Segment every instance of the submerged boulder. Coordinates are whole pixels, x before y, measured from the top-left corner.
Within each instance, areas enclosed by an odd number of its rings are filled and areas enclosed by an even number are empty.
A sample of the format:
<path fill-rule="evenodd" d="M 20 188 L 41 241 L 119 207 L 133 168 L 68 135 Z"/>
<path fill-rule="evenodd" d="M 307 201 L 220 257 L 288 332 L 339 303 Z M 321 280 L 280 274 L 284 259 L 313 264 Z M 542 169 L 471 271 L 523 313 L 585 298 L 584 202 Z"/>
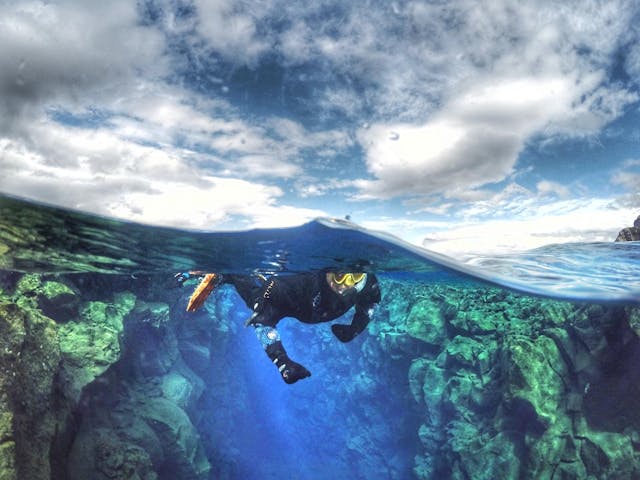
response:
<path fill-rule="evenodd" d="M 77 439 L 70 453 L 68 474 L 69 480 L 84 480 L 88 479 L 97 480 L 122 479 L 157 480 L 158 476 L 153 469 L 151 459 L 145 450 L 121 437 L 115 431 L 104 428 L 91 429 L 78 432 Z M 94 461 L 86 461 L 91 458 Z"/>
<path fill-rule="evenodd" d="M 91 382 L 105 371 L 120 358 L 121 350 L 120 342 L 123 331 L 123 324 L 125 316 L 130 312 L 135 304 L 135 295 L 128 293 L 116 294 L 112 302 L 92 301 L 84 304 L 81 309 L 79 318 L 59 325 L 60 348 L 63 362 L 62 377 L 66 383 L 68 395 L 76 402 L 84 386 Z"/>
<path fill-rule="evenodd" d="M 25 302 L 34 307 L 38 307 L 42 313 L 57 322 L 65 322 L 75 318 L 78 314 L 78 310 L 80 303 L 80 296 L 77 291 L 66 284 L 58 281 L 43 281 L 41 276 L 34 274 L 28 274 L 22 276 L 18 281 L 15 290 L 15 297 L 17 302 L 25 305 Z"/>
<path fill-rule="evenodd" d="M 153 398 L 144 402 L 139 408 L 137 412 L 149 425 L 157 435 L 164 450 L 165 461 L 161 467 L 164 471 L 175 472 L 173 478 L 206 478 L 211 468 L 202 448 L 199 435 L 186 413 L 170 400 L 163 398 Z"/>
<path fill-rule="evenodd" d="M 441 314 L 439 306 L 428 300 L 424 300 L 415 304 L 410 311 L 406 323 L 407 333 L 412 337 L 422 341 L 433 347 L 440 348 L 446 337 L 446 325 L 443 317 Z"/>

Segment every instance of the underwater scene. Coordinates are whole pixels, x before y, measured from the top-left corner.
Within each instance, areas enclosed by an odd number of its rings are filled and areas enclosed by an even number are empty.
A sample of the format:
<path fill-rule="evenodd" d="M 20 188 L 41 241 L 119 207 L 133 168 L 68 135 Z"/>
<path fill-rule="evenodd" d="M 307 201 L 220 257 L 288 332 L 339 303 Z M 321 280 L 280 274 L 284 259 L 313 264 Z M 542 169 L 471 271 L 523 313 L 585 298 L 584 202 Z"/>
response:
<path fill-rule="evenodd" d="M 323 219 L 295 228 L 212 233 L 144 226 L 4 197 L 0 198 L 0 411 L 1 424 L 0 479 L 239 479 L 577 479 L 640 478 L 640 279 L 640 224 L 621 231 L 619 242 L 557 245 L 518 255 L 475 258 L 463 262 L 406 244 L 385 233 L 367 231 L 347 221 Z M 362 295 L 373 289 L 367 301 L 346 301 L 334 320 L 299 321 L 308 290 L 302 283 L 327 278 Z M 221 279 L 191 312 L 186 308 L 204 274 L 213 271 Z M 269 317 L 265 312 L 284 302 L 278 292 L 301 278 L 286 300 L 300 308 Z M 254 282 L 254 298 L 247 294 L 243 282 Z M 319 288 L 323 298 L 332 295 L 324 284 Z M 271 355 L 276 343 L 287 350 Z M 313 310 L 325 300 L 313 297 Z"/>

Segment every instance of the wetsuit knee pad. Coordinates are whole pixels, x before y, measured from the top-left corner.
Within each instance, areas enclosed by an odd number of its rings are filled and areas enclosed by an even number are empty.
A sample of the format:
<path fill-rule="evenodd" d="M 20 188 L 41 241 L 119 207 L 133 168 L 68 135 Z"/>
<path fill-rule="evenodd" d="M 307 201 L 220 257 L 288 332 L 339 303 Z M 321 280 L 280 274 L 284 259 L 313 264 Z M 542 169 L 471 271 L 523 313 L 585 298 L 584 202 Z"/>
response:
<path fill-rule="evenodd" d="M 269 346 L 274 344 L 280 341 L 280 337 L 279 333 L 276 328 L 270 326 L 266 326 L 261 324 L 254 324 L 256 335 L 264 350 L 266 350 Z"/>

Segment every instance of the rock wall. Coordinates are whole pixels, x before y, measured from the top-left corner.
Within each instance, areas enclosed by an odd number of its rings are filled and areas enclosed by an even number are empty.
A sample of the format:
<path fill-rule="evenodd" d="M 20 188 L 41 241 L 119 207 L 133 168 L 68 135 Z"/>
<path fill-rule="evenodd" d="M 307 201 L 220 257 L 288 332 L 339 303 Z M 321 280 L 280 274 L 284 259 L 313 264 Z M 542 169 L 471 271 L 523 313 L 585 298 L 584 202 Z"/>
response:
<path fill-rule="evenodd" d="M 423 449 L 416 458 L 415 475 L 419 479 L 570 478 L 640 478 L 639 425 L 636 404 L 640 387 L 633 367 L 640 359 L 640 343 L 634 328 L 637 311 L 618 307 L 581 306 L 519 296 L 495 289 L 443 286 L 428 288 L 397 283 L 385 285 L 386 304 L 396 304 L 395 298 L 419 298 L 408 309 L 405 322 L 394 323 L 391 311 L 387 323 L 377 327 L 395 340 L 387 346 L 391 354 L 398 350 L 410 354 L 404 347 L 408 336 L 425 343 L 428 353 L 413 359 L 409 373 L 411 391 L 416 402 L 424 408 L 423 421 L 418 433 Z"/>
<path fill-rule="evenodd" d="M 132 291 L 153 298 L 152 289 L 146 287 L 155 284 L 115 278 L 97 280 L 78 277 L 59 281 L 47 280 L 35 275 L 15 276 L 3 276 L 0 301 L 0 479 L 104 479 L 209 478 L 210 466 L 204 454 L 198 433 L 187 412 L 193 409 L 204 388 L 203 383 L 181 359 L 174 330 L 170 325 L 169 305 L 163 302 L 142 301 Z M 159 477 L 156 470 L 163 470 L 165 476 Z"/>

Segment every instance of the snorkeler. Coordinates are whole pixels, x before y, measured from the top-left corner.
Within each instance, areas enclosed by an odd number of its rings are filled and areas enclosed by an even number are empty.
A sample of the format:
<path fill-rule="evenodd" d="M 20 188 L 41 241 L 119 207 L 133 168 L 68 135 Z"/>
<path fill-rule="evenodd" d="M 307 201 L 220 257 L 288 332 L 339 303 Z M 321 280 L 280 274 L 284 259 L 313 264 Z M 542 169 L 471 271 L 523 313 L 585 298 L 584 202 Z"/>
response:
<path fill-rule="evenodd" d="M 291 317 L 309 324 L 328 322 L 336 319 L 355 306 L 355 312 L 350 324 L 335 324 L 330 327 L 333 333 L 341 342 L 349 342 L 365 329 L 369 322 L 374 308 L 381 298 L 378 282 L 374 274 L 368 273 L 343 273 L 320 271 L 321 272 L 296 274 L 267 278 L 243 275 L 207 273 L 192 296 L 188 310 L 193 311 L 201 305 L 212 290 L 222 283 L 232 284 L 247 305 L 253 312 L 246 325 L 252 325 L 261 344 L 267 355 L 277 367 L 284 381 L 290 385 L 312 374 L 305 367 L 289 358 L 282 344 L 276 325 L 282 318 Z M 193 275 L 202 275 L 203 271 L 176 274 L 176 280 L 181 284 Z"/>

